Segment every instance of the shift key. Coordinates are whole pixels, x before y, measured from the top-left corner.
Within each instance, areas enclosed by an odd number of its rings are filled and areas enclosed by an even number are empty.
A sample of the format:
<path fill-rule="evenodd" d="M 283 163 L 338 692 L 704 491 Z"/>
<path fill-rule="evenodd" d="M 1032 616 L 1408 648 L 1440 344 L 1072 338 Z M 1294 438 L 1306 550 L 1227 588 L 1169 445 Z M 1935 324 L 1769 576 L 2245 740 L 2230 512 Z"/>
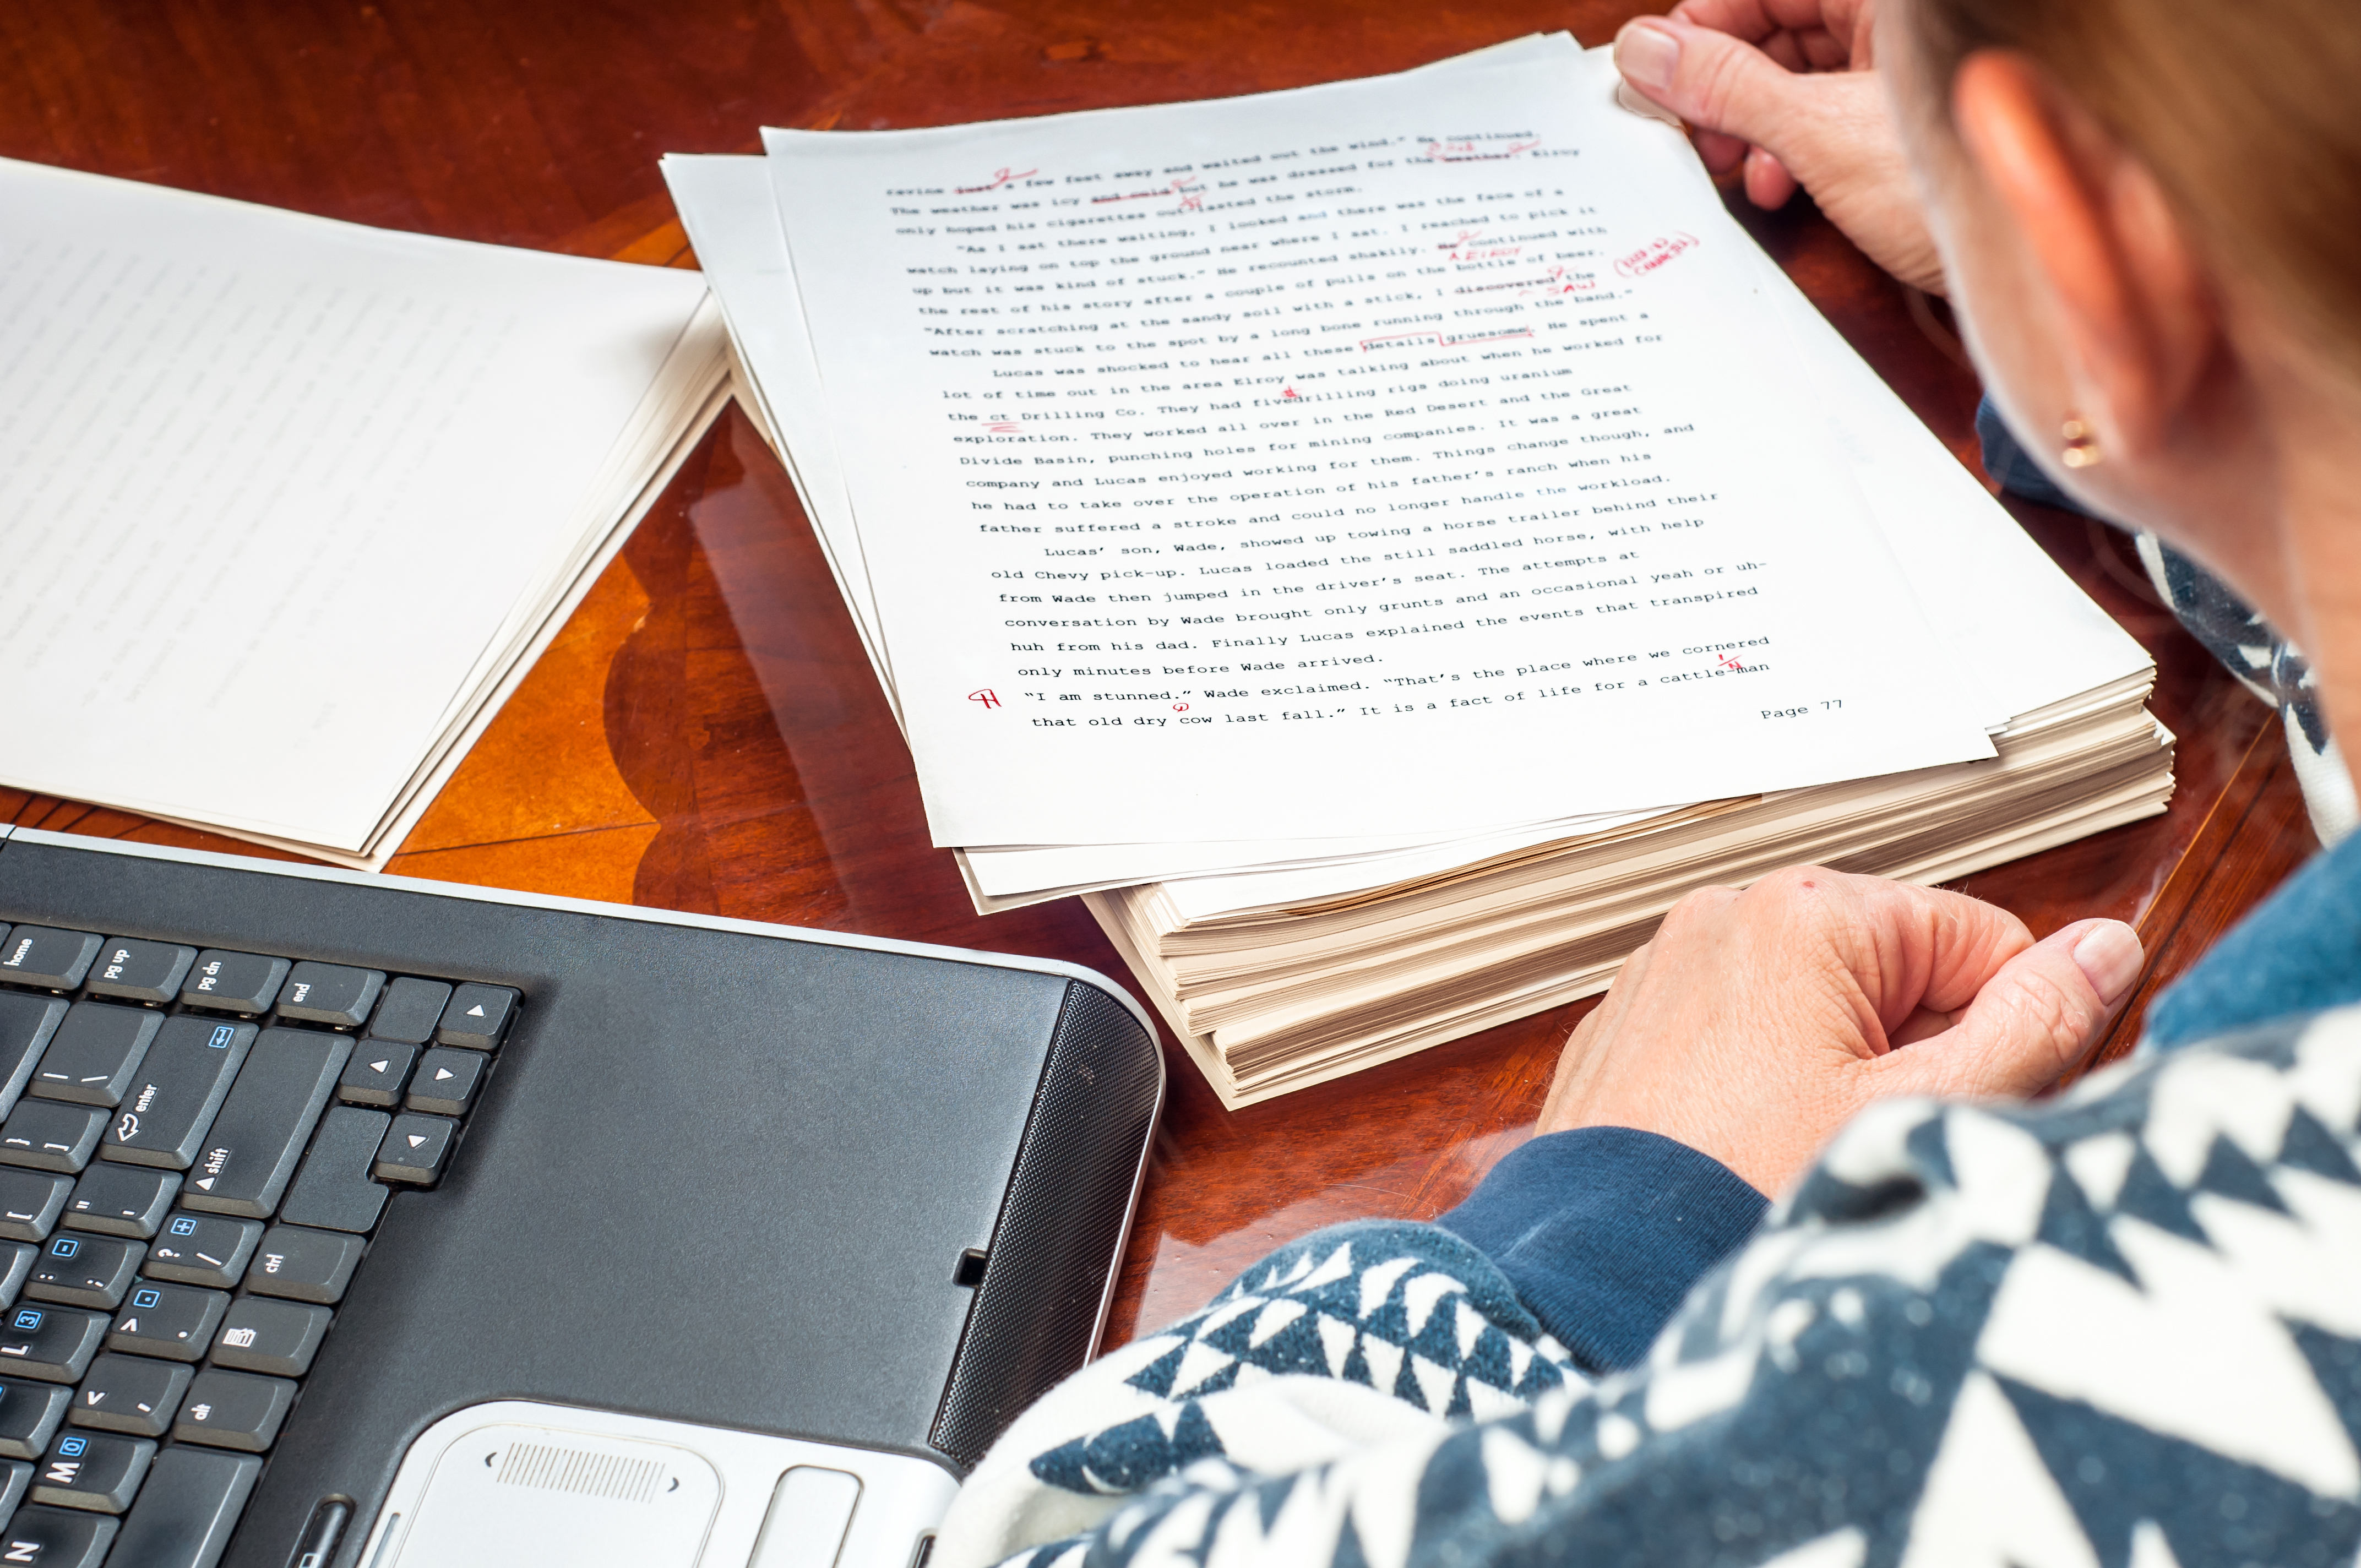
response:
<path fill-rule="evenodd" d="M 319 1031 L 273 1028 L 263 1032 L 253 1045 L 182 1190 L 181 1201 L 185 1208 L 254 1218 L 269 1218 L 283 1195 L 313 1126 L 330 1100 L 353 1044 L 348 1037 Z"/>

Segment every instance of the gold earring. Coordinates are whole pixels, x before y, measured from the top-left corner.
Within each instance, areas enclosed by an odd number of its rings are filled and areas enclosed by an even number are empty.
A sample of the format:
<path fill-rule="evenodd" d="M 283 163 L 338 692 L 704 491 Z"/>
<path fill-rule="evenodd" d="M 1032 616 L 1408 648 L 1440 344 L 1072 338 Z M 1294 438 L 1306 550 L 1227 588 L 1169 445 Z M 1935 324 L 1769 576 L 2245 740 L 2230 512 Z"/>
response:
<path fill-rule="evenodd" d="M 2061 426 L 2062 461 L 2070 468 L 2080 469 L 2094 466 L 2103 461 L 2103 455 L 2092 425 L 2078 416 L 2069 416 Z"/>

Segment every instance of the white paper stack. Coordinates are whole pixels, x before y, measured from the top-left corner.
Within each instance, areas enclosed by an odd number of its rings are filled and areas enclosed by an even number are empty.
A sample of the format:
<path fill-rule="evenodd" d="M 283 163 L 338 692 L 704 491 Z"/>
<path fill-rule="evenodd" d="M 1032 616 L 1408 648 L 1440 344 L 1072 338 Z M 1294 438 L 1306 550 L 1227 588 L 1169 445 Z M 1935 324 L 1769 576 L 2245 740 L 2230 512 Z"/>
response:
<path fill-rule="evenodd" d="M 369 870 L 382 866 L 729 395 L 727 337 L 700 276 L 395 233 L 27 163 L 0 167 L 0 784 L 170 818 Z"/>
<path fill-rule="evenodd" d="M 1681 893 L 1805 860 L 1936 881 L 2161 810 L 2170 790 L 2170 739 L 2144 711 L 2151 663 L 2002 512 L 1733 223 L 1678 131 L 1617 106 L 1612 65 L 1558 34 L 1392 78 L 1246 99 L 908 133 L 765 133 L 768 158 L 667 158 L 664 169 L 737 346 L 739 390 L 788 466 L 917 762 L 931 824 L 986 912 L 1081 893 L 1227 1103 L 1246 1104 L 1598 990 Z"/>

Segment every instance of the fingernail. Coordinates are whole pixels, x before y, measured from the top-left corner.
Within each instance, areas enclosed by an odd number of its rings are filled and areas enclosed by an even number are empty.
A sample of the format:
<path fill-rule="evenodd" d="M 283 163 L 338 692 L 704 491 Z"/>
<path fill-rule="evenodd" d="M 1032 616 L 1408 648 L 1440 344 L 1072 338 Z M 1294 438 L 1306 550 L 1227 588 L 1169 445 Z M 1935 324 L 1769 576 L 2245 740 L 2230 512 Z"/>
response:
<path fill-rule="evenodd" d="M 1645 21 L 1635 21 L 1625 26 L 1618 35 L 1614 48 L 1614 62 L 1623 76 L 1636 86 L 1659 94 L 1670 91 L 1681 55 L 1679 39 L 1670 30 Z"/>
<path fill-rule="evenodd" d="M 2073 959 L 2103 1002 L 2111 1005 L 2131 988 L 2140 970 L 2145 957 L 2140 944 L 2131 927 L 2117 921 L 2100 922 L 2076 941 L 2070 952 Z"/>

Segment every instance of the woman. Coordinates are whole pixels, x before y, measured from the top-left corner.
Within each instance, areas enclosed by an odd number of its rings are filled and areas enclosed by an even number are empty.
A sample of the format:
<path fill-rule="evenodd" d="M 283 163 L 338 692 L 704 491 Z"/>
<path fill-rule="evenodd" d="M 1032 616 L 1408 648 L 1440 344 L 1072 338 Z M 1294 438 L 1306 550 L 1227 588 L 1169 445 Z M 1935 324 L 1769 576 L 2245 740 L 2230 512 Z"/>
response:
<path fill-rule="evenodd" d="M 978 1469 L 944 1527 L 936 1563 L 1477 1563 L 1501 1562 L 2133 1563 L 2352 1563 L 2361 1535 L 2361 1010 L 2332 1010 L 2361 996 L 2361 834 L 2311 864 L 2151 1011 L 2147 1059 L 2026 1105 L 2086 1052 L 2142 963 L 2127 927 L 2085 920 L 2036 945 L 2012 917 L 1961 897 L 1806 868 L 1684 900 L 1568 1044 L 1535 1137 L 1437 1226 L 1368 1222 L 1317 1234 L 1258 1264 L 1203 1312 L 1089 1366 L 1027 1412 Z M 1707 158 L 1773 203 L 1800 181 L 1875 258 L 1950 295 L 1999 409 L 2049 477 L 2090 510 L 2155 532 L 2229 582 L 2309 652 L 2329 730 L 2361 734 L 2361 15 L 2345 0 L 1688 0 L 1676 19 L 1633 23 L 1617 47 L 1628 84 L 1697 125 Z"/>

